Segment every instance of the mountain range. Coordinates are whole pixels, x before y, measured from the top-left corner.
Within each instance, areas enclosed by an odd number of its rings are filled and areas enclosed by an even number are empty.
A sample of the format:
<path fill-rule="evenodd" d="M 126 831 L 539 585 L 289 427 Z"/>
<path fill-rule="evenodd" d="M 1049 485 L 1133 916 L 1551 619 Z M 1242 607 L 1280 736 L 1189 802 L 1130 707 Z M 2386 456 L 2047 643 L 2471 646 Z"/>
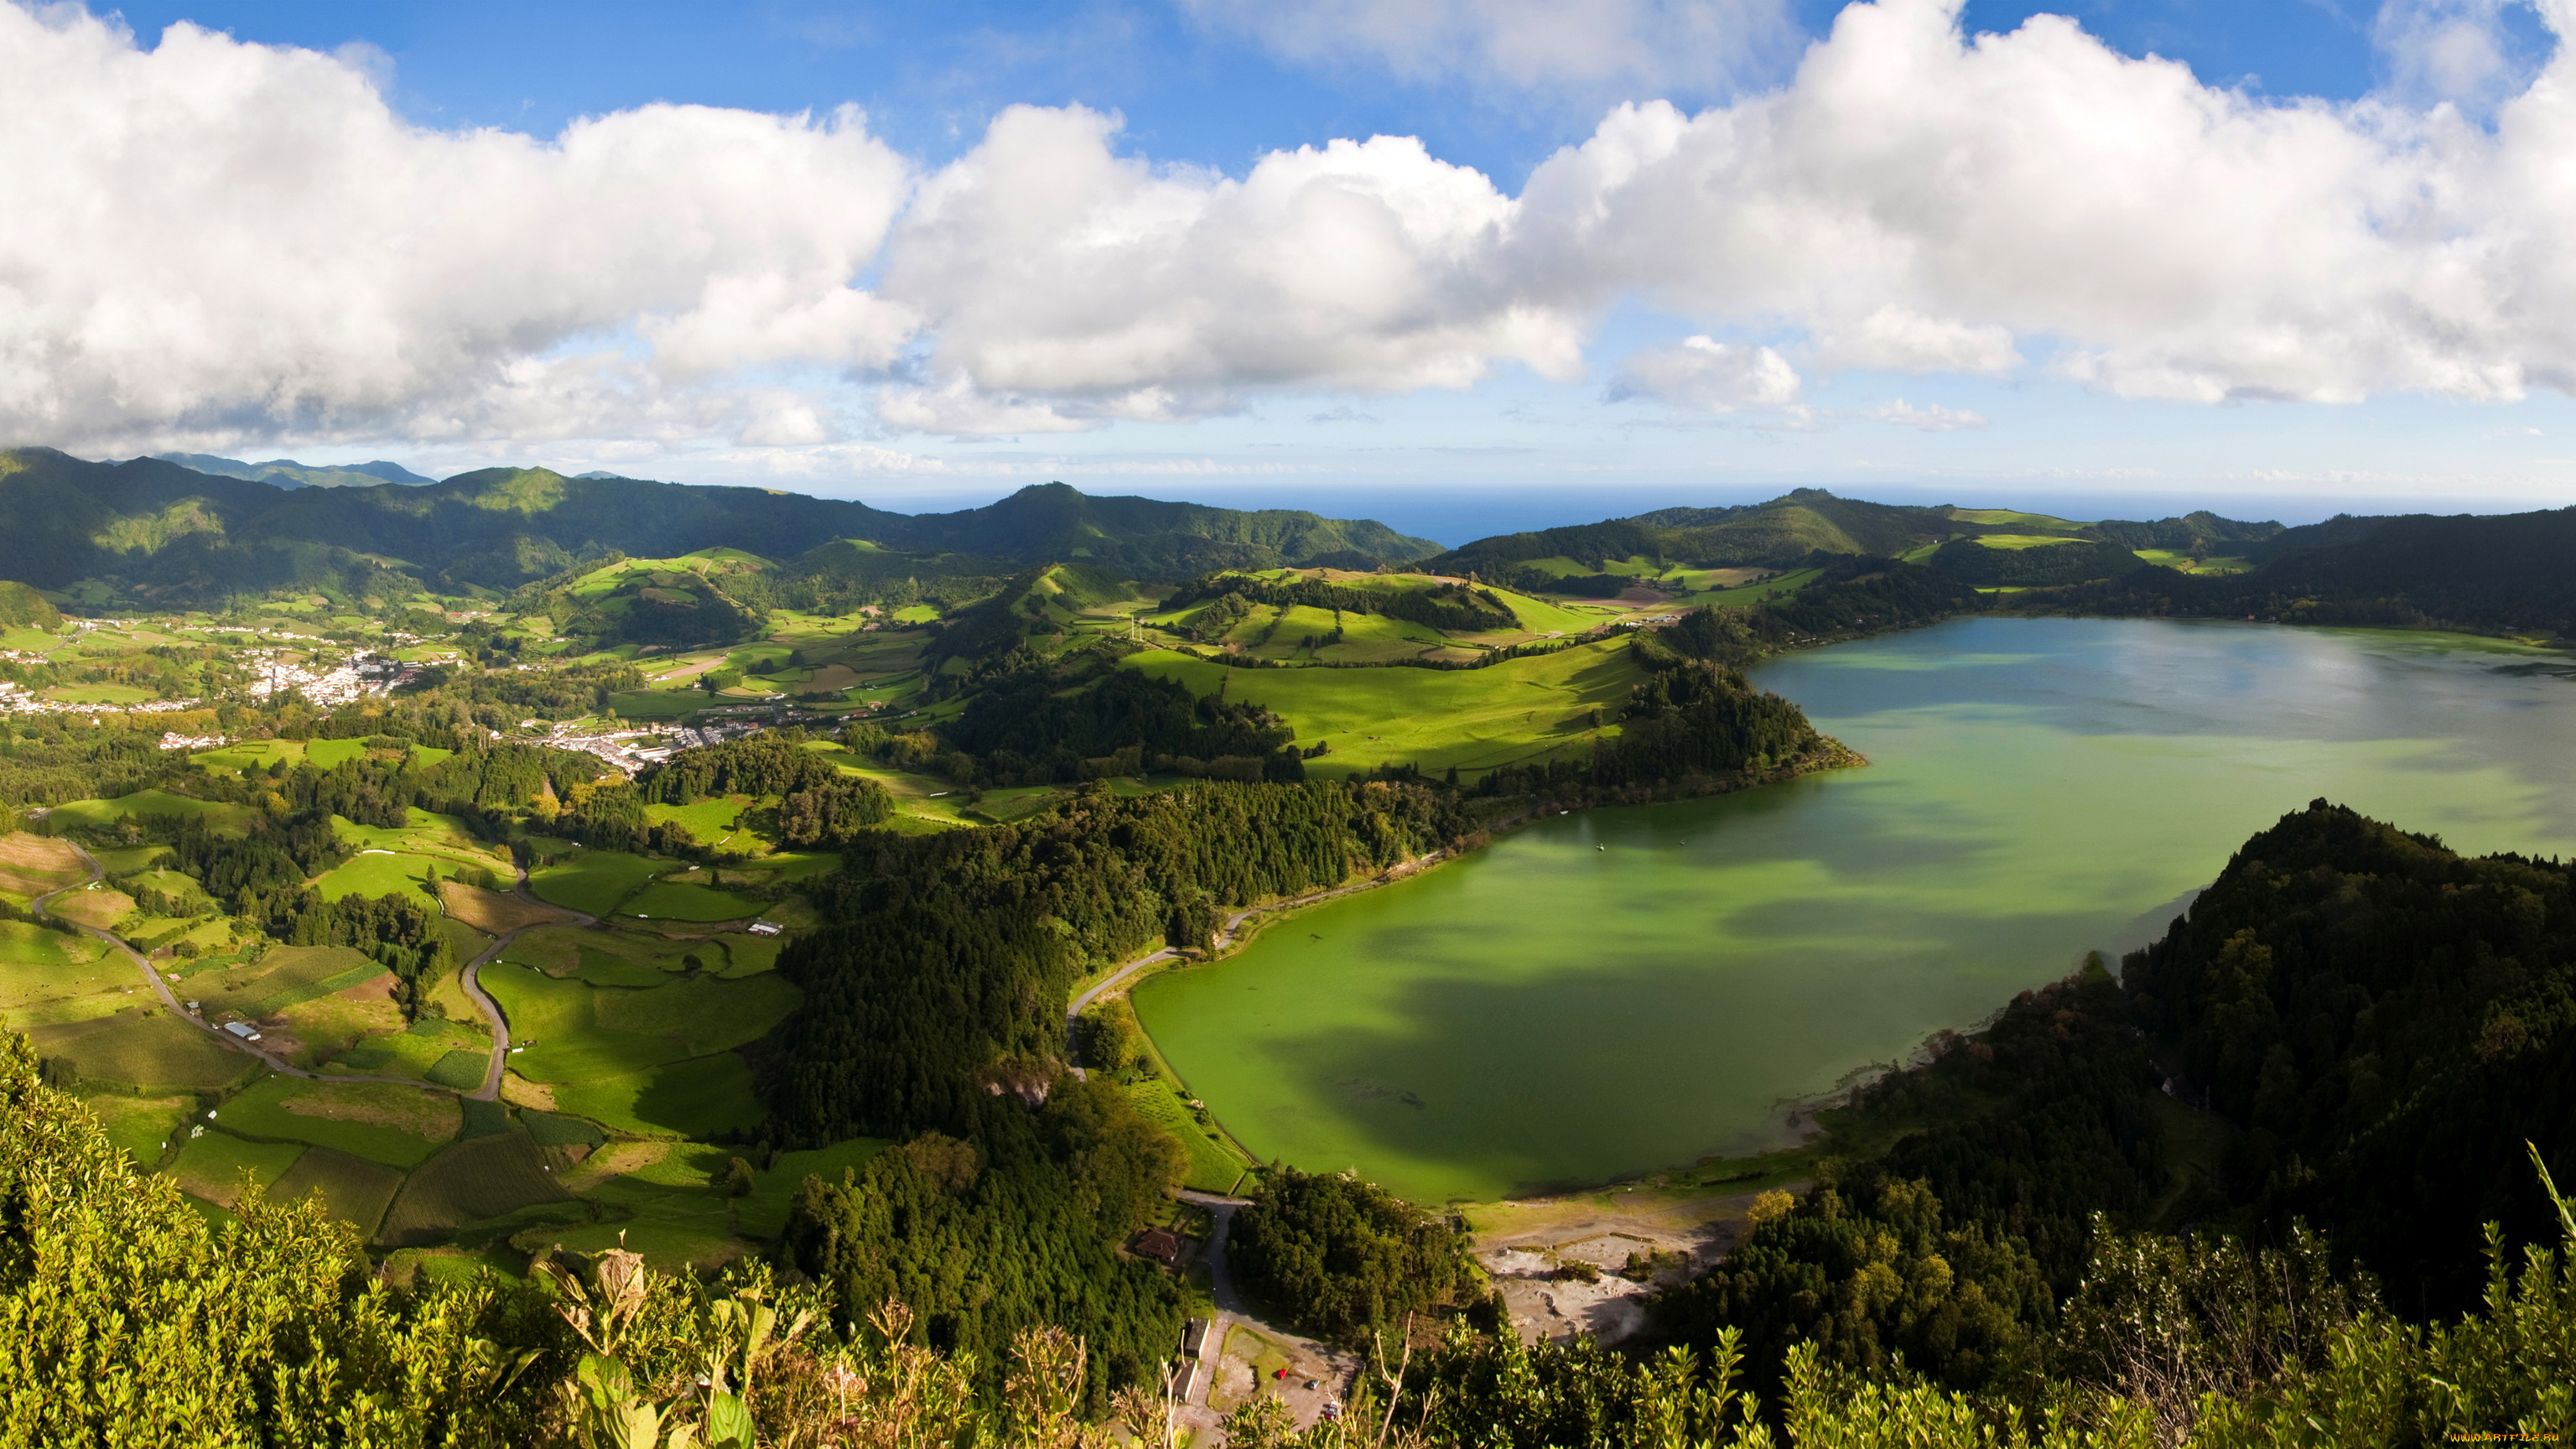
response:
<path fill-rule="evenodd" d="M 208 473 L 160 458 L 91 463 L 48 448 L 0 451 L 0 576 L 58 590 L 91 578 L 138 598 L 188 600 L 279 587 L 330 587 L 356 595 L 412 594 L 425 580 L 505 590 L 610 552 L 659 558 L 722 545 L 785 561 L 848 539 L 915 554 L 965 553 L 1029 563 L 1075 560 L 1133 577 L 1178 579 L 1221 568 L 1295 566 L 1370 568 L 1435 553 L 1438 545 L 1365 520 L 1337 520 L 1298 510 L 1245 511 L 1137 498 L 1093 498 L 1061 483 L 1034 485 L 985 508 L 917 516 L 764 488 L 691 486 L 615 477 L 568 478 L 543 468 L 487 469 L 405 487 L 296 486 Z"/>

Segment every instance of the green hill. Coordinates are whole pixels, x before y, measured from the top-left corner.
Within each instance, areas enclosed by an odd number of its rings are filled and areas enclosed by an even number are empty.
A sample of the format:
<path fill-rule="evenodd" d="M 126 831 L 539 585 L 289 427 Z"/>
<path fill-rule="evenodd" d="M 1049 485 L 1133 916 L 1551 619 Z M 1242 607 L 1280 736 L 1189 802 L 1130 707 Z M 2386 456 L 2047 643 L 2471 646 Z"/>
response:
<path fill-rule="evenodd" d="M 281 488 L 320 487 L 371 487 L 387 485 L 426 486 L 436 481 L 391 462 L 380 460 L 363 464 L 313 466 L 282 458 L 256 464 L 204 454 L 171 453 L 158 456 L 162 459 L 207 474 L 268 483 Z"/>
<path fill-rule="evenodd" d="M 61 616 L 55 606 L 28 584 L 0 579 L 0 628 L 53 628 L 60 624 Z"/>
<path fill-rule="evenodd" d="M 1137 498 L 1092 498 L 1062 484 L 1035 485 L 983 509 L 917 516 L 764 488 L 690 486 L 614 477 L 569 478 L 545 469 L 485 469 L 419 487 L 287 486 L 193 470 L 163 459 L 92 463 L 47 448 L 0 452 L 0 572 L 50 589 L 97 577 L 144 598 L 201 598 L 281 587 L 330 587 L 356 596 L 410 594 L 424 581 L 507 589 L 613 554 L 666 559 L 717 546 L 791 560 L 838 539 L 931 558 L 930 573 L 956 572 L 941 557 L 964 554 L 1021 565 L 1070 560 L 1123 576 L 1179 580 L 1216 568 L 1319 564 L 1366 568 L 1415 556 L 1436 546 L 1375 524 L 1278 509 L 1250 512 Z M 907 577 L 926 566 L 907 560 Z"/>

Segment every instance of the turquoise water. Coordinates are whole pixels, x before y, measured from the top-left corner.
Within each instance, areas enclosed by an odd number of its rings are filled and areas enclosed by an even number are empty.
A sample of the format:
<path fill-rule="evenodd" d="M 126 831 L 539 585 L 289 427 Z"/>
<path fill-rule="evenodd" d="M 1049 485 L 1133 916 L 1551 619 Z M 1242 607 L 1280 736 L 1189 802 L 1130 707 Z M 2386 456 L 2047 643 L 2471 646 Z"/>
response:
<path fill-rule="evenodd" d="M 1317 1170 L 1354 1168 L 1415 1199 L 1480 1198 L 1585 1182 L 1785 1141 L 1780 1108 L 1872 1063 L 1902 1058 L 1934 1030 L 1973 1023 L 2019 990 L 2066 974 L 2089 949 L 2125 950 L 2150 938 L 2248 835 L 2320 795 L 2474 851 L 2576 852 L 2576 660 L 2485 639 L 2197 622 L 1975 619 L 1780 659 L 1754 676 L 1874 762 L 1868 767 L 1712 799 L 1550 818 L 1424 877 L 1338 901 L 1277 925 L 1228 962 L 1153 979 L 1135 992 L 1138 1011 L 1169 1061 L 1251 1150 Z"/>

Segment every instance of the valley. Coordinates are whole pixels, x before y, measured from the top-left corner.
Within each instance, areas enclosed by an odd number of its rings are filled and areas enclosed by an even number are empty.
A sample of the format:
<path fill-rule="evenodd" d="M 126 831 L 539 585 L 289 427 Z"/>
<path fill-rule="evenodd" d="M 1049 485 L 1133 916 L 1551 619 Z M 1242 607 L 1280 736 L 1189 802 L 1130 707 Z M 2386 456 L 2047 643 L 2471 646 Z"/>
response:
<path fill-rule="evenodd" d="M 2576 848 L 2576 713 L 2566 581 L 2507 549 L 2427 585 L 2453 521 L 2288 529 L 2197 514 L 2148 524 L 1871 504 L 1820 493 L 1477 541 L 1448 552 L 1369 523 L 1027 490 L 987 509 L 914 518 L 794 496 L 499 469 L 435 483 L 270 482 L 24 452 L 0 480 L 0 502 L 36 518 L 0 591 L 0 1009 L 47 1087 L 83 1104 L 123 1163 L 217 1226 L 308 1199 L 405 1292 L 541 1281 L 548 1263 L 627 1251 L 676 1282 L 775 1268 L 858 1307 L 902 1295 L 944 1346 L 999 1364 L 1041 1322 L 1092 1344 L 1101 1388 L 1143 1380 L 1186 1318 L 1216 1310 L 1204 1195 L 1250 1194 L 1252 1323 L 1352 1349 L 1359 1326 L 1492 1313 L 1549 1342 L 1583 1324 L 1703 1347 L 1708 1322 L 1754 1322 L 1730 1246 L 1797 1230 L 1840 1183 L 1871 1213 L 1908 1212 L 1876 1165 L 1964 1140 L 2014 1093 L 2063 1092 L 2138 1164 L 2117 1193 L 2074 1127 L 2038 1147 L 1955 1147 L 2059 1183 L 1988 1223 L 2065 1293 L 2087 1210 L 2148 1230 L 2292 1199 L 2287 1119 L 2211 1115 L 2186 1033 L 2124 1003 L 2111 969 L 2172 945 L 2238 845 L 2322 798 L 2476 853 Z M 1278 1234 L 1291 1188 L 1321 1220 L 1374 1223 L 1377 1258 L 1315 1277 Z M 2060 1036 L 2123 1042 L 2126 1077 L 2075 1087 L 2011 1047 L 2045 1005 Z M 1939 1358 L 1942 1384 L 1981 1389 L 1989 1360 Z M 1961 1042 L 2005 1064 L 1963 1088 Z M 2515 1043 L 2558 1029 L 2523 1007 Z"/>

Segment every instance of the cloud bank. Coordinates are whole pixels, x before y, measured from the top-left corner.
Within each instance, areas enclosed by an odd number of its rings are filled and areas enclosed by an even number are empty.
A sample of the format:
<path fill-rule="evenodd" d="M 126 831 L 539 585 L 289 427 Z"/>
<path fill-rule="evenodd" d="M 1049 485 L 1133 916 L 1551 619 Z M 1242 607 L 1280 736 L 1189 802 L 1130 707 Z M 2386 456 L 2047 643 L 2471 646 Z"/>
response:
<path fill-rule="evenodd" d="M 2181 64 L 2121 57 L 2063 18 L 2037 17 L 2009 35 L 1963 35 L 1956 0 L 1852 4 L 1778 91 L 1691 114 L 1661 101 L 1622 104 L 1511 191 L 1402 137 L 1343 140 L 1264 155 L 1240 176 L 1166 166 L 1120 151 L 1116 118 L 1080 108 L 1011 107 L 964 157 L 930 170 L 892 151 L 854 110 L 814 118 L 659 105 L 584 120 L 555 137 L 416 127 L 386 106 L 364 58 L 249 45 L 183 24 L 150 45 L 81 10 L 0 4 L 0 393 L 0 436 L 70 444 L 267 437 L 410 439 L 711 438 L 754 447 L 817 446 L 903 433 L 1031 433 L 1219 415 L 1271 391 L 1460 389 L 1504 366 L 1575 382 L 1602 316 L 1634 297 L 1695 335 L 1608 365 L 1611 395 L 1695 410 L 1794 406 L 1805 375 L 1851 370 L 2008 376 L 2040 369 L 2128 398 L 2352 400 L 2395 389 L 2490 401 L 2576 384 L 2576 66 L 2561 47 L 2470 119 L 2446 99 L 2274 103 L 2202 85 Z M 2461 1 L 2409 11 L 2421 86 L 2493 87 L 2506 72 L 2461 27 L 2494 8 Z M 1644 76 L 1633 54 L 1554 52 L 1506 23 L 1477 31 L 1489 67 Z M 1349 2 L 1351 45 L 1459 24 L 1460 5 Z M 1572 10 L 1534 1 L 1485 10 L 1543 37 Z M 1720 12 L 1643 0 L 1639 35 Z M 2547 0 L 2546 22 L 2563 32 L 2576 0 Z M 1974 425 L 1910 409 L 1909 427 Z"/>

